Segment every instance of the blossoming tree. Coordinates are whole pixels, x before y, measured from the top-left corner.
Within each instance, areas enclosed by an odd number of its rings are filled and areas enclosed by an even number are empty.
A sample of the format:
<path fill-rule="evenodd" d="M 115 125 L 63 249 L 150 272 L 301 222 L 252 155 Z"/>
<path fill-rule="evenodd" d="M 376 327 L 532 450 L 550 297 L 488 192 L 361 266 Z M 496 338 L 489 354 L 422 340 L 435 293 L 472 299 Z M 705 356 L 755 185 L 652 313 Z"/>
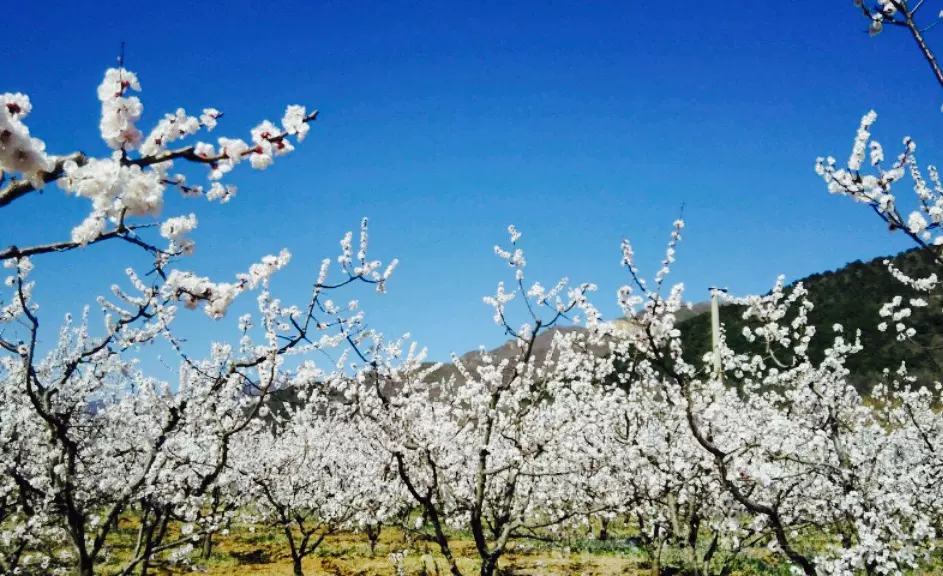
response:
<path fill-rule="evenodd" d="M 267 120 L 251 130 L 249 140 L 193 141 L 218 127 L 223 115 L 217 109 L 166 114 L 147 135 L 138 128 L 143 116 L 138 77 L 122 67 L 108 70 L 98 89 L 101 137 L 111 152 L 100 157 L 73 150 L 51 155 L 25 125 L 32 104 L 24 94 L 0 94 L 0 209 L 55 183 L 84 207 L 82 221 L 69 235 L 36 244 L 0 247 L 7 271 L 0 315 L 0 572 L 92 575 L 105 563 L 118 563 L 118 574 L 148 574 L 156 558 L 185 558 L 201 540 L 206 546 L 238 516 L 259 519 L 282 530 L 296 575 L 327 534 L 336 529 L 368 529 L 372 535 L 406 506 L 420 510 L 415 532 L 427 528 L 453 576 L 468 573 L 454 552 L 454 530 L 471 533 L 479 575 L 492 576 L 514 540 L 555 540 L 593 517 L 630 519 L 649 547 L 657 574 L 665 546 L 676 546 L 694 575 L 730 574 L 744 551 L 765 546 L 804 575 L 898 574 L 922 568 L 943 528 L 943 422 L 938 411 L 941 384 L 916 381 L 905 365 L 889 367 L 869 398 L 850 385 L 846 359 L 863 351 L 854 326 L 812 326 L 808 290 L 778 281 L 767 295 L 729 299 L 743 310 L 745 347 L 734 348 L 721 330 L 714 358 L 686 358 L 677 315 L 685 305 L 683 284 L 667 284 L 684 223 L 676 221 L 661 269 L 649 285 L 636 267 L 632 245 L 624 241 L 621 258 L 630 280 L 617 294 L 625 321 L 606 323 L 587 298 L 595 285 L 525 284 L 525 257 L 513 226 L 510 249 L 494 248 L 514 277 L 485 299 L 499 328 L 512 340 L 503 352 L 454 357 L 451 371 L 426 362 L 426 352 L 406 336 L 393 340 L 367 326 L 358 302 L 335 303 L 333 293 L 351 284 L 369 284 L 382 293 L 395 266 L 368 259 L 368 222 L 362 221 L 357 252 L 352 232 L 342 239 L 335 273 L 325 259 L 305 303 L 285 306 L 271 291 L 270 278 L 290 263 L 289 251 L 267 256 L 227 282 L 204 277 L 186 266 L 198 220 L 195 214 L 162 216 L 167 192 L 224 203 L 236 197 L 230 174 L 242 162 L 262 171 L 304 139 L 318 113 L 289 105 L 279 127 Z M 920 168 L 911 138 L 890 163 L 871 133 L 876 114 L 863 117 L 847 164 L 821 157 L 815 168 L 830 190 L 868 206 L 890 229 L 905 234 L 939 265 L 943 265 L 943 183 L 935 167 Z M 42 313 L 34 296 L 33 266 L 52 266 L 54 252 L 95 250 L 101 242 L 126 242 L 145 256 L 148 274 L 128 265 L 125 281 L 95 303 L 102 323 L 93 322 L 92 306 L 59 324 Z M 238 297 L 255 292 L 257 311 L 241 317 L 230 339 L 223 334 L 204 356 L 188 348 L 177 327 L 180 304 L 222 322 Z M 942 302 L 939 277 L 912 278 L 890 265 L 888 272 L 920 297 L 892 297 L 875 320 L 897 340 L 912 338 L 911 313 Z M 908 30 L 941 85 L 943 77 L 923 34 L 921 2 L 855 2 L 875 35 L 889 25 Z M 176 353 L 177 379 L 171 383 L 148 374 L 143 347 L 161 341 Z M 135 515 L 136 542 L 118 561 L 112 546 L 120 521 Z M 915 194 L 909 210 L 895 192 L 909 174 Z M 188 182 L 186 171 L 204 170 L 208 184 Z M 810 353 L 814 339 L 827 339 L 824 355 Z M 568 320 L 581 329 L 559 329 Z"/>
<path fill-rule="evenodd" d="M 195 214 L 165 218 L 160 213 L 167 190 L 222 203 L 231 200 L 237 189 L 222 182 L 243 159 L 256 169 L 265 169 L 304 138 L 318 113 L 290 105 L 279 128 L 266 120 L 251 131 L 251 142 L 222 137 L 214 144 L 200 141 L 174 148 L 175 143 L 214 129 L 223 113 L 207 107 L 198 118 L 180 109 L 164 116 L 146 136 L 137 126 L 143 115 L 138 76 L 123 68 L 108 69 L 97 93 L 102 105 L 100 132 L 112 154 L 97 158 L 78 151 L 53 156 L 23 123 L 32 108 L 25 94 L 0 95 L 0 207 L 7 206 L 55 181 L 66 193 L 89 201 L 89 213 L 68 239 L 28 246 L 12 245 L 0 251 L 0 258 L 10 271 L 0 309 L 0 376 L 4 410 L 0 419 L 2 481 L 0 570 L 76 571 L 86 576 L 108 555 L 108 541 L 122 514 L 136 506 L 141 519 L 138 540 L 122 573 L 145 572 L 153 554 L 192 543 L 203 532 L 213 530 L 219 518 L 206 517 L 202 503 L 212 489 L 233 480 L 229 461 L 232 444 L 264 410 L 269 394 L 281 382 L 296 378 L 286 366 L 288 356 L 339 348 L 358 330 L 357 314 L 321 323 L 326 293 L 355 282 L 374 284 L 381 292 L 393 266 L 380 273 L 380 263 L 366 260 L 366 222 L 363 227 L 361 252 L 354 258 L 350 233 L 342 243 L 340 280 L 329 282 L 329 260 L 325 261 L 305 306 L 285 306 L 268 292 L 269 277 L 290 262 L 288 250 L 264 258 L 231 282 L 215 282 L 181 266 L 181 259 L 194 251 Z M 29 275 L 37 259 L 56 252 L 88 248 L 106 241 L 123 241 L 139 248 L 152 259 L 153 272 L 144 277 L 127 267 L 127 286 L 113 286 L 111 298 L 99 298 L 104 325 L 94 329 L 88 307 L 80 319 L 67 318 L 54 345 L 40 346 L 47 321 L 40 312 Z M 202 308 L 210 318 L 221 319 L 235 299 L 249 291 L 258 291 L 258 316 L 241 318 L 238 344 L 216 343 L 205 360 L 186 353 L 173 327 L 179 306 Z M 142 346 L 162 338 L 179 352 L 180 366 L 177 386 L 145 375 L 135 356 Z M 174 164 L 205 165 L 210 186 L 188 184 Z M 168 521 L 183 522 L 182 538 L 168 542 Z M 57 545 L 63 540 L 71 543 L 69 550 Z"/>

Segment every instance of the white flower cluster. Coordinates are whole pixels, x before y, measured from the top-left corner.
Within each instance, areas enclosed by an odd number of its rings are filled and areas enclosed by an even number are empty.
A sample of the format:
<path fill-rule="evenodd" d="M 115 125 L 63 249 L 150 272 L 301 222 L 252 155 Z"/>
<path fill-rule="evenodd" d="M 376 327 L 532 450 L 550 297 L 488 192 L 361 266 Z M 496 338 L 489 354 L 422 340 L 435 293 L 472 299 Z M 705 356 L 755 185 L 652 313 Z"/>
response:
<path fill-rule="evenodd" d="M 902 306 L 902 296 L 896 296 L 889 302 L 885 303 L 879 311 L 879 315 L 883 318 L 887 318 L 893 323 L 896 333 L 896 337 L 899 342 L 911 338 L 916 334 L 916 330 L 912 327 L 907 327 L 904 321 L 912 315 L 912 308 Z M 926 301 L 919 299 L 911 299 L 910 304 L 915 307 L 922 307 L 926 305 Z M 886 331 L 888 326 L 886 321 L 878 324 L 878 329 L 882 332 Z"/>
<path fill-rule="evenodd" d="M 105 76 L 97 91 L 98 98 L 102 106 L 102 114 L 100 124 L 101 135 L 106 144 L 113 149 L 128 151 L 135 150 L 140 144 L 143 136 L 140 130 L 135 126 L 135 122 L 139 121 L 143 113 L 143 104 L 137 96 L 128 95 L 130 90 L 141 92 L 141 86 L 135 73 L 121 68 L 111 68 L 106 71 Z"/>
<path fill-rule="evenodd" d="M 943 235 L 938 232 L 943 224 L 943 184 L 935 167 L 930 165 L 927 170 L 930 184 L 925 180 L 915 157 L 916 145 L 910 137 L 903 140 L 904 150 L 890 166 L 885 167 L 883 147 L 876 141 L 871 140 L 871 128 L 877 116 L 873 110 L 863 117 L 854 142 L 847 169 L 836 168 L 835 158 L 817 158 L 816 171 L 827 183 L 829 192 L 849 196 L 858 201 L 870 205 L 885 219 L 891 230 L 902 229 L 922 243 L 943 245 Z M 896 196 L 891 192 L 893 185 L 902 179 L 908 172 L 914 182 L 914 190 L 917 202 L 915 207 L 905 219 L 898 209 Z M 869 146 L 873 174 L 863 173 L 862 169 L 866 153 Z"/>
<path fill-rule="evenodd" d="M 169 218 L 162 223 L 160 229 L 161 236 L 171 241 L 171 250 L 178 251 L 184 254 L 188 254 L 192 252 L 193 248 L 193 241 L 184 237 L 197 227 L 197 220 L 195 214 L 190 215 L 181 217 Z"/>
<path fill-rule="evenodd" d="M 43 187 L 42 174 L 54 170 L 56 160 L 45 153 L 45 142 L 31 136 L 27 127 L 22 121 L 31 111 L 30 99 L 25 95 L 18 93 L 0 93 L 0 177 L 5 173 L 21 175 L 35 187 Z"/>
<path fill-rule="evenodd" d="M 68 193 L 91 201 L 91 210 L 80 224 L 72 230 L 72 240 L 76 245 L 83 246 L 100 240 L 108 234 L 118 236 L 135 226 L 134 219 L 159 218 L 164 204 L 164 193 L 169 186 L 178 188 L 184 196 L 206 196 L 208 200 L 229 201 L 236 193 L 236 187 L 217 182 L 244 158 L 248 157 L 253 168 L 263 169 L 272 164 L 274 156 L 286 154 L 294 148 L 288 136 L 303 140 L 316 113 L 308 114 L 304 107 L 293 105 L 286 109 L 282 131 L 266 120 L 251 131 L 252 146 L 241 140 L 219 137 L 217 146 L 202 142 L 174 150 L 168 147 L 173 143 L 215 128 L 222 113 L 214 108 L 205 108 L 199 118 L 187 114 L 182 108 L 164 116 L 145 138 L 138 127 L 143 115 L 144 105 L 135 93 L 142 90 L 136 73 L 123 68 L 112 68 L 107 70 L 97 91 L 101 106 L 100 134 L 103 140 L 114 152 L 110 157 L 88 158 L 78 153 L 62 158 L 60 173 L 55 157 L 47 155 L 43 141 L 32 137 L 23 121 L 31 109 L 29 98 L 21 94 L 0 94 L 0 182 L 6 173 L 21 176 L 34 189 L 42 189 L 47 179 L 61 175 L 57 184 Z M 209 166 L 210 186 L 188 185 L 183 174 L 171 174 L 174 162 L 177 158 Z M 176 253 L 192 252 L 192 241 L 184 247 Z"/>
<path fill-rule="evenodd" d="M 175 141 L 197 133 L 203 126 L 200 120 L 192 116 L 188 116 L 184 109 L 180 108 L 174 113 L 165 115 L 146 138 L 140 148 L 140 153 L 148 156 L 155 155 L 162 151 L 171 143 Z M 215 126 L 215 118 L 213 121 Z"/>
<path fill-rule="evenodd" d="M 237 281 L 233 283 L 216 282 L 188 271 L 172 270 L 163 286 L 163 292 L 167 298 L 181 301 L 186 308 L 194 309 L 203 302 L 206 314 L 210 317 L 216 319 L 222 318 L 231 304 L 240 294 L 266 284 L 269 278 L 277 271 L 285 267 L 290 262 L 290 253 L 285 249 L 277 256 L 271 255 L 264 257 L 260 263 L 253 264 L 247 273 L 237 275 Z M 179 228 L 181 234 L 187 231 L 191 224 L 195 227 L 195 220 L 184 219 L 175 221 L 176 228 L 172 230 L 168 229 L 168 233 L 175 234 Z M 173 240 L 179 242 L 179 238 L 169 237 Z"/>

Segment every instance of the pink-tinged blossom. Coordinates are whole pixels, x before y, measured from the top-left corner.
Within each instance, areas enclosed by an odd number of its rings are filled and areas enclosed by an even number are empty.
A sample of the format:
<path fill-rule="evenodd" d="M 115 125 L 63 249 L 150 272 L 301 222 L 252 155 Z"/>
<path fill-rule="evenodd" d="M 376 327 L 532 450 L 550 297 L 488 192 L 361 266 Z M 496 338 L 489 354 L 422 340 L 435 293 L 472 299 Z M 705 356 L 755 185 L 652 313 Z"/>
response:
<path fill-rule="evenodd" d="M 129 91 L 140 92 L 141 86 L 135 74 L 125 69 L 112 68 L 107 70 L 104 78 L 98 89 L 98 95 L 102 108 L 100 127 L 101 135 L 106 144 L 113 149 L 130 151 L 138 148 L 143 136 L 135 124 L 142 117 L 143 105 L 137 96 L 128 95 Z"/>
<path fill-rule="evenodd" d="M 0 94 L 0 173 L 20 174 L 35 187 L 43 187 L 42 174 L 54 170 L 55 159 L 46 154 L 44 141 L 31 137 L 28 127 L 21 121 L 30 113 L 31 105 L 28 96 L 18 93 Z"/>

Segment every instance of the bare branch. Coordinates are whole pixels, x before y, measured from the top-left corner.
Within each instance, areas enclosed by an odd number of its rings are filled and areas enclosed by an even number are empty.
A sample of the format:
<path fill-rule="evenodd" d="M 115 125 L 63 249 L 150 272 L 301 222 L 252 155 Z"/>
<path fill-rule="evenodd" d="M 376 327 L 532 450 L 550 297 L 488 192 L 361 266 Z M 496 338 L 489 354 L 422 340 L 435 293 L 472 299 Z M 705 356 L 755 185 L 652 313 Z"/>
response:
<path fill-rule="evenodd" d="M 131 233 L 135 230 L 154 227 L 156 224 L 142 224 L 144 225 L 123 226 L 102 234 L 86 244 L 70 241 L 46 244 L 22 248 L 11 246 L 4 250 L 0 251 L 0 261 L 48 253 L 69 251 L 89 245 L 117 238 L 141 247 L 154 254 L 164 254 L 165 252 L 143 241 Z"/>

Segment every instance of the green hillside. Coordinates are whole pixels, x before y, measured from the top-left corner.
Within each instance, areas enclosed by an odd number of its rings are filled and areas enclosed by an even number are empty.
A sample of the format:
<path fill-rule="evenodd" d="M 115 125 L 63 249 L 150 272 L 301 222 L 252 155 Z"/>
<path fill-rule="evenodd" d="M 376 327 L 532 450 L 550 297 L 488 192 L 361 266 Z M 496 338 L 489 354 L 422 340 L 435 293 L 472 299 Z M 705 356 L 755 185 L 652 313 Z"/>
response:
<path fill-rule="evenodd" d="M 918 330 L 912 341 L 896 342 L 892 321 L 886 333 L 878 330 L 880 308 L 895 295 L 900 295 L 905 299 L 920 296 L 893 278 L 883 263 L 886 258 L 882 257 L 867 262 L 855 261 L 838 270 L 815 274 L 800 280 L 809 291 L 809 297 L 816 307 L 810 312 L 810 321 L 818 330 L 809 351 L 813 360 L 820 360 L 832 340 L 834 323 L 841 324 L 850 338 L 859 329 L 865 350 L 851 358 L 847 365 L 852 370 L 854 384 L 862 390 L 867 390 L 885 367 L 896 369 L 903 360 L 912 372 L 929 381 L 943 378 L 943 306 L 939 294 L 930 300 L 928 308 L 913 309 L 913 316 L 906 323 Z M 711 347 L 709 313 L 702 313 L 680 322 L 686 359 L 692 362 L 701 358 Z M 926 253 L 915 249 L 890 257 L 897 267 L 912 277 L 922 278 L 940 270 Z M 748 350 L 754 347 L 742 335 L 743 325 L 742 306 L 724 306 L 720 313 L 729 341 L 735 350 Z"/>

